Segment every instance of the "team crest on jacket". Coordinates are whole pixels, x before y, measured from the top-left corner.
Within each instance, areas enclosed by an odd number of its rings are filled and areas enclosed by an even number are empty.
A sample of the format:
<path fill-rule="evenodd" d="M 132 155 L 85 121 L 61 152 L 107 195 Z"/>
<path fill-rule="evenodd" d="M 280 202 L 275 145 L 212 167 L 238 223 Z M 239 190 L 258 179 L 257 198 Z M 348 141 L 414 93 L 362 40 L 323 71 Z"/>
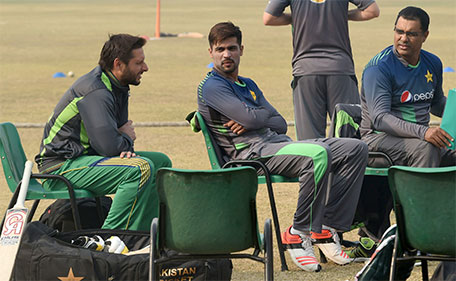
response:
<path fill-rule="evenodd" d="M 428 72 L 430 71 L 428 69 L 427 72 L 425 76 L 426 80 L 427 78 L 427 83 L 432 82 L 433 82 L 433 77 L 432 73 Z"/>
<path fill-rule="evenodd" d="M 251 90 L 250 91 L 250 92 L 254 100 L 255 101 L 256 101 L 256 97 L 257 99 L 255 92 Z"/>
<path fill-rule="evenodd" d="M 327 1 L 325 0 L 311 0 L 311 2 L 319 4 L 321 4 Z"/>

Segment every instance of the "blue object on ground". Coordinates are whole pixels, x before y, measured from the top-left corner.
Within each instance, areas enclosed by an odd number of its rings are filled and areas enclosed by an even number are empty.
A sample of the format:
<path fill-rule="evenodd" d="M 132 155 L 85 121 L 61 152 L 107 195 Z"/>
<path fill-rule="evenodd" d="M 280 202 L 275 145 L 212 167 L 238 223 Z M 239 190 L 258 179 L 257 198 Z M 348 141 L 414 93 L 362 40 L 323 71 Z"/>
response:
<path fill-rule="evenodd" d="M 211 61 L 211 63 L 207 65 L 207 68 L 213 68 L 214 65 Z"/>
<path fill-rule="evenodd" d="M 62 72 L 56 72 L 53 76 L 53 78 L 63 78 L 67 76 Z"/>
<path fill-rule="evenodd" d="M 451 67 L 445 67 L 443 70 L 443 72 L 455 72 L 455 70 Z"/>

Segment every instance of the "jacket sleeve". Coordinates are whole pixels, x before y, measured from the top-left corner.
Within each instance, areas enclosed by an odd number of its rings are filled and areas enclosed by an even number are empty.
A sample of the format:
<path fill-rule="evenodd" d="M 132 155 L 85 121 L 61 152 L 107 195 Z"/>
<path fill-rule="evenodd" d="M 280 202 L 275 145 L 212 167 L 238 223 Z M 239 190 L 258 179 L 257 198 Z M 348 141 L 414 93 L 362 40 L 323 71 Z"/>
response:
<path fill-rule="evenodd" d="M 286 7 L 290 5 L 290 0 L 270 0 L 267 5 L 265 12 L 274 16 L 278 17 L 282 15 Z"/>
<path fill-rule="evenodd" d="M 206 104 L 227 117 L 228 118 L 234 120 L 248 130 L 254 130 L 267 127 L 269 120 L 273 113 L 266 108 L 262 107 L 255 108 L 247 105 L 238 98 L 234 93 L 232 88 L 227 83 L 214 79 L 206 82 L 202 89 L 202 98 Z"/>
<path fill-rule="evenodd" d="M 133 151 L 133 140 L 125 134 L 121 133 L 118 128 L 115 116 L 116 116 L 114 99 L 109 91 L 103 89 L 99 89 L 87 95 L 77 103 L 78 108 L 89 139 L 90 145 L 99 155 L 111 157 L 120 155 L 121 152 L 126 151 Z"/>
<path fill-rule="evenodd" d="M 283 117 L 266 99 L 262 93 L 259 98 L 259 102 L 260 106 L 268 110 L 271 114 L 269 118 L 266 122 L 265 126 L 269 128 L 279 134 L 286 134 L 288 128 L 287 125 L 286 121 Z"/>
<path fill-rule="evenodd" d="M 372 121 L 375 130 L 387 133 L 399 137 L 408 137 L 424 139 L 424 137 L 427 127 L 416 123 L 408 122 L 397 117 L 391 113 L 392 91 L 392 87 L 389 79 L 386 74 L 381 71 L 378 67 L 368 67 L 363 74 L 363 85 L 368 111 Z"/>
<path fill-rule="evenodd" d="M 431 110 L 430 110 L 433 115 L 440 117 L 442 117 L 443 113 L 446 103 L 447 98 L 445 96 L 443 92 L 442 85 L 442 78 L 443 68 L 441 63 L 439 59 L 439 63 L 437 67 L 437 71 L 435 71 L 437 78 L 437 84 L 433 99 L 431 105 Z"/>

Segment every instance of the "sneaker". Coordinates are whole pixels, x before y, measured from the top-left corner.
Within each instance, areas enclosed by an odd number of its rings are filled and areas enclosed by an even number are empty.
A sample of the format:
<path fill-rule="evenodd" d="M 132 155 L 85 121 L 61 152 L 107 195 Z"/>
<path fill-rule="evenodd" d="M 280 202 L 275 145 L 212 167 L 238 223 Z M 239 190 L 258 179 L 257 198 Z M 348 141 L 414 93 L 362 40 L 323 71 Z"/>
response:
<path fill-rule="evenodd" d="M 355 262 L 363 262 L 369 260 L 372 255 L 375 251 L 376 247 L 376 245 L 375 241 L 374 241 L 368 237 L 361 237 L 360 239 L 360 243 L 354 248 L 346 252 L 350 258 L 354 259 Z"/>
<path fill-rule="evenodd" d="M 291 225 L 286 231 L 282 233 L 282 242 L 285 248 L 290 255 L 294 263 L 300 268 L 306 271 L 317 272 L 321 271 L 321 267 L 315 256 L 310 236 L 295 234 L 291 234 Z"/>
<path fill-rule="evenodd" d="M 314 243 L 324 254 L 327 258 L 340 265 L 344 265 L 349 263 L 354 260 L 348 256 L 342 249 L 340 244 L 339 237 L 334 229 L 326 227 L 328 229 L 323 229 L 321 233 L 312 233 L 312 239 L 316 239 Z"/>

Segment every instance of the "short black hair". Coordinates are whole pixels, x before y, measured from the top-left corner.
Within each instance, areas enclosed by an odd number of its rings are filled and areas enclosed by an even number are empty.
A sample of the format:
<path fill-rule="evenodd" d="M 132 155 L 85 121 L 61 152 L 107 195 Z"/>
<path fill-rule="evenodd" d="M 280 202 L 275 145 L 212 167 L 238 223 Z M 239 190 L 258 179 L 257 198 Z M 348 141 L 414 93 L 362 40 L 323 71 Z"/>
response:
<path fill-rule="evenodd" d="M 239 27 L 234 25 L 232 22 L 220 22 L 213 26 L 210 31 L 208 37 L 209 44 L 212 49 L 213 45 L 232 37 L 236 37 L 238 45 L 241 46 L 242 42 L 242 33 Z"/>
<path fill-rule="evenodd" d="M 421 30 L 424 32 L 428 31 L 430 20 L 430 18 L 428 14 L 422 9 L 417 7 L 409 6 L 400 11 L 396 19 L 395 24 L 396 25 L 399 18 L 401 17 L 407 20 L 419 20 L 421 25 Z"/>
<path fill-rule="evenodd" d="M 147 42 L 144 38 L 127 34 L 116 34 L 109 36 L 109 40 L 105 42 L 100 54 L 99 64 L 103 70 L 112 70 L 114 61 L 117 57 L 118 58 L 127 65 L 132 56 L 132 50 L 142 48 Z"/>

